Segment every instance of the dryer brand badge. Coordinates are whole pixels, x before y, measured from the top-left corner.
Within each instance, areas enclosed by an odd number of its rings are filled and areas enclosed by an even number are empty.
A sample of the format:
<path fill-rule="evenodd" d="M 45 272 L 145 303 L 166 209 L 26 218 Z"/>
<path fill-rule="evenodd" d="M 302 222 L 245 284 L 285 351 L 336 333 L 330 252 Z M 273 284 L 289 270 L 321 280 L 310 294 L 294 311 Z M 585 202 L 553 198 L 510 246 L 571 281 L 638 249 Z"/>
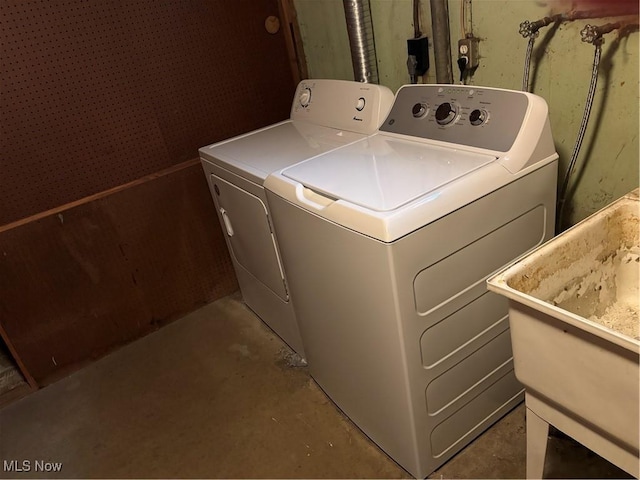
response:
<path fill-rule="evenodd" d="M 353 120 L 362 122 L 363 120 L 363 119 L 356 116 L 355 117 L 354 115 Z"/>

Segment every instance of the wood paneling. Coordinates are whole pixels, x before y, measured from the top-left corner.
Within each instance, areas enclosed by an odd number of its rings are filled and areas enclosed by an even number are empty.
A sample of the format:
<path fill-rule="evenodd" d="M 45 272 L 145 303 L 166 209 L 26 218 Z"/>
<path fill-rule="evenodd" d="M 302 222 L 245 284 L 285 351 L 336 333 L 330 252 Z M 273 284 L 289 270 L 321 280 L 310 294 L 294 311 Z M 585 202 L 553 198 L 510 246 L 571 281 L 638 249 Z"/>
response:
<path fill-rule="evenodd" d="M 3 0 L 0 4 L 0 113 L 0 333 L 31 386 L 43 385 L 205 303 L 237 290 L 236 280 L 203 173 L 196 159 L 198 148 L 287 118 L 296 81 L 295 12 L 286 0 L 252 0 Z M 283 27 L 273 35 L 265 30 L 265 19 L 281 14 Z"/>
<path fill-rule="evenodd" d="M 31 386 L 43 385 L 205 303 L 238 289 L 235 276 L 200 165 L 196 159 L 198 148 L 287 118 L 296 81 L 295 13 L 290 3 L 277 0 L 3 0 L 0 4 L 0 113 L 0 333 Z M 267 33 L 265 19 L 281 14 L 283 27 L 277 33 Z"/>
<path fill-rule="evenodd" d="M 41 385 L 92 359 L 153 330 L 179 316 L 236 290 L 237 285 L 225 243 L 199 162 L 195 161 L 115 190 L 69 207 L 55 210 L 30 222 L 22 222 L 0 233 L 0 326 L 21 366 Z"/>
<path fill-rule="evenodd" d="M 302 80 L 308 78 L 308 72 L 302 39 L 297 18 L 297 13 L 292 0 L 279 0 L 280 8 L 281 22 L 283 26 L 290 66 L 294 80 L 296 84 Z"/>

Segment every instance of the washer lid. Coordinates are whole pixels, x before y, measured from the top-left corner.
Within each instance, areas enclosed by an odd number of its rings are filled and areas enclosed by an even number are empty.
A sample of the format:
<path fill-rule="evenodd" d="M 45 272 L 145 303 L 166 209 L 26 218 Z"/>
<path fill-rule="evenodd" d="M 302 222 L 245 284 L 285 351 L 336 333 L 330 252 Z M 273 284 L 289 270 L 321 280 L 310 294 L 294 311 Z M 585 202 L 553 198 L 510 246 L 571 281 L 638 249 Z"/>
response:
<path fill-rule="evenodd" d="M 383 212 L 396 209 L 457 179 L 496 160 L 495 156 L 464 151 L 453 148 L 442 147 L 408 140 L 397 139 L 378 134 L 350 145 L 319 156 L 285 169 L 282 174 L 312 190 L 338 200 L 343 200 L 371 210 Z"/>

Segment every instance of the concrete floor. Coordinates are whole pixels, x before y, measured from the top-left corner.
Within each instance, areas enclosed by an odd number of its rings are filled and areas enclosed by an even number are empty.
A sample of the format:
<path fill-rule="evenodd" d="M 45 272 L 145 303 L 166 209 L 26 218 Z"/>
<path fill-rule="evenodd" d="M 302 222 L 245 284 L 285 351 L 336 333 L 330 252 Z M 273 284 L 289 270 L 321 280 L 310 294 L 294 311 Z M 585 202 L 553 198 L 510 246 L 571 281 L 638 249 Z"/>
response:
<path fill-rule="evenodd" d="M 408 474 L 374 445 L 328 399 L 309 376 L 306 369 L 289 364 L 289 349 L 243 305 L 238 294 L 219 300 L 115 352 L 67 378 L 0 409 L 0 460 L 4 461 L 0 477 L 107 478 L 410 478 Z M 524 407 L 520 405 L 429 478 L 522 478 L 525 474 L 525 444 Z M 550 440 L 545 476 L 552 478 L 620 478 L 629 476 L 566 437 L 554 437 Z M 35 472 L 36 461 L 61 463 L 61 471 Z M 5 471 L 12 460 L 29 462 L 30 471 Z"/>

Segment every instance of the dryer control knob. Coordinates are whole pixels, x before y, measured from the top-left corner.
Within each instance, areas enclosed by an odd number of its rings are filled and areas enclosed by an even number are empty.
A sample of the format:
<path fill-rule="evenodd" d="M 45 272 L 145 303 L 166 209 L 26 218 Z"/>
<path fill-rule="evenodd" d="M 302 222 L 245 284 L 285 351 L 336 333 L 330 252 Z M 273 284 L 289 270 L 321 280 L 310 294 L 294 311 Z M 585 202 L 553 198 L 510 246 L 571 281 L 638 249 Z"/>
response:
<path fill-rule="evenodd" d="M 457 108 L 452 104 L 448 102 L 444 102 L 437 107 L 435 114 L 436 122 L 440 125 L 447 125 L 451 123 L 456 119 L 457 115 Z"/>
<path fill-rule="evenodd" d="M 302 107 L 306 107 L 309 105 L 311 98 L 311 92 L 310 88 L 304 88 L 301 92 L 298 98 L 299 102 Z"/>
<path fill-rule="evenodd" d="M 477 126 L 481 125 L 486 122 L 488 118 L 488 114 L 486 110 L 482 109 L 474 109 L 469 116 L 469 120 L 472 126 Z"/>
<path fill-rule="evenodd" d="M 364 108 L 366 104 L 366 101 L 364 97 L 360 97 L 357 101 L 355 107 L 357 111 L 362 111 Z"/>

